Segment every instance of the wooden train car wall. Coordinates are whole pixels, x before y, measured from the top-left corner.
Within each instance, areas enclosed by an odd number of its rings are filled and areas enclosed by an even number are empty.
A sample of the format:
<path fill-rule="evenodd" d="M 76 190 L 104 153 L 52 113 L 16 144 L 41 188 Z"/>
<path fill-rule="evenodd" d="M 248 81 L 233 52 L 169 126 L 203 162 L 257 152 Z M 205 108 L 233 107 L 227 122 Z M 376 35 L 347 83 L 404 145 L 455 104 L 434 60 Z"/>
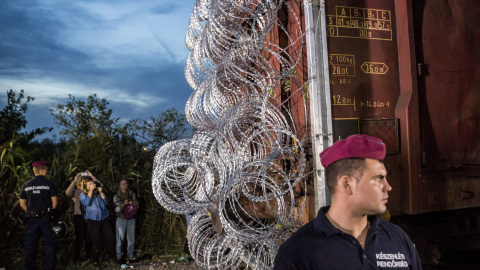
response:
<path fill-rule="evenodd" d="M 397 43 L 397 24 L 394 1 L 376 0 L 364 1 L 338 0 L 336 1 L 326 1 L 326 30 L 328 50 L 328 61 L 329 69 L 333 134 L 334 141 L 344 138 L 351 134 L 362 133 L 381 138 L 386 143 L 388 155 L 386 160 L 389 170 L 389 181 L 395 191 L 391 193 L 388 207 L 392 214 L 399 214 L 401 210 L 401 180 L 399 168 L 400 138 L 400 121 L 396 114 L 397 105 L 400 94 L 399 71 L 399 61 Z"/>
<path fill-rule="evenodd" d="M 421 135 L 420 142 L 422 174 L 421 180 L 426 183 L 422 193 L 415 196 L 422 196 L 423 212 L 474 207 L 480 206 L 480 32 L 480 2 L 475 0 L 447 1 L 422 0 L 412 2 L 415 38 L 415 46 L 418 75 L 419 121 Z"/>
<path fill-rule="evenodd" d="M 326 29 L 328 44 L 334 139 L 344 138 L 353 131 L 380 137 L 386 142 L 388 155 L 386 161 L 389 168 L 389 178 L 394 190 L 391 194 L 390 207 L 392 214 L 408 213 L 413 214 L 480 206 L 480 86 L 479 82 L 480 8 L 479 1 L 449 1 L 445 0 L 399 1 L 370 0 L 362 1 L 326 1 Z"/>
<path fill-rule="evenodd" d="M 385 161 L 389 171 L 388 178 L 393 188 L 388 207 L 392 215 L 429 213 L 455 209 L 480 207 L 480 0 L 326 0 L 326 27 L 334 141 L 356 133 L 363 133 L 378 137 L 386 142 L 388 155 Z M 304 19 L 301 1 L 286 1 Z M 307 78 L 306 59 L 298 70 L 301 77 Z M 298 117 L 299 125 L 305 125 L 305 119 Z"/>

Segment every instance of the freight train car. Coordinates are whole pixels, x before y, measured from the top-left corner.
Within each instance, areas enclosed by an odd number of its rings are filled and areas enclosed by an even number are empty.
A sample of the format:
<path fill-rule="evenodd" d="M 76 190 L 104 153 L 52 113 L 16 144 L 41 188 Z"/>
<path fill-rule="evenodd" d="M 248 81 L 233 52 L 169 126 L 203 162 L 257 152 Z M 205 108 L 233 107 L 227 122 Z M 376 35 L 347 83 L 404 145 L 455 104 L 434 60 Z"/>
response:
<path fill-rule="evenodd" d="M 383 139 L 387 146 L 386 164 L 389 171 L 388 179 L 393 188 L 388 206 L 392 221 L 403 226 L 416 241 L 420 252 L 431 243 L 466 250 L 480 249 L 480 2 L 475 0 L 306 0 L 302 1 L 286 1 L 290 8 L 280 12 L 279 19 L 288 24 L 289 12 L 299 12 L 305 31 L 305 51 L 302 63 L 306 66 L 299 73 L 309 81 L 309 122 L 298 118 L 298 125 L 306 124 L 312 135 L 312 146 L 311 162 L 315 171 L 315 209 L 329 203 L 329 196 L 323 184 L 323 172 L 317 155 L 335 141 L 352 134 L 363 133 Z M 310 220 L 316 212 L 310 209 Z"/>

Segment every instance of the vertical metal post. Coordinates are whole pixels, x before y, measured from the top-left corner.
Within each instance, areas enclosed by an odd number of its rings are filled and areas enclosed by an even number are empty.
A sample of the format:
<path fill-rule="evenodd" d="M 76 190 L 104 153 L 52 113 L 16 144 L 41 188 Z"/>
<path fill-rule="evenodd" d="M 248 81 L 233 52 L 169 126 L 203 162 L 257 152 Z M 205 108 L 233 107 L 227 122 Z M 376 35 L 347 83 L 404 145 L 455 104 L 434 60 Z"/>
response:
<path fill-rule="evenodd" d="M 312 149 L 314 164 L 315 198 L 316 212 L 321 207 L 330 203 L 330 196 L 327 192 L 325 178 L 325 171 L 320 162 L 319 154 L 327 147 L 331 145 L 333 141 L 332 130 L 332 122 L 330 92 L 326 30 L 325 0 L 304 0 L 305 20 L 308 70 L 309 78 L 309 90 L 310 106 L 312 141 Z"/>

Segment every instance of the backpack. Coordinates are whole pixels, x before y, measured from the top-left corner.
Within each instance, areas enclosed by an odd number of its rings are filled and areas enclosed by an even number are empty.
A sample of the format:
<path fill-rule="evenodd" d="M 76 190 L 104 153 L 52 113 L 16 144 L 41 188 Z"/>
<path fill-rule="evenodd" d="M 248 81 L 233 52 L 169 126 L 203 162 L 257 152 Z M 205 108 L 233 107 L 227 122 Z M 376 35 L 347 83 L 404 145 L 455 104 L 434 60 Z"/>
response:
<path fill-rule="evenodd" d="M 137 214 L 138 209 L 135 205 L 131 204 L 126 206 L 125 206 L 122 211 L 123 216 L 128 220 L 131 219 L 135 218 L 136 212 Z"/>
<path fill-rule="evenodd" d="M 127 220 L 135 218 L 135 216 L 139 208 L 132 204 L 128 204 L 130 205 L 125 206 L 121 212 L 125 219 L 127 219 Z M 133 194 L 134 193 L 130 190 L 128 191 L 129 199 L 132 200 Z"/>

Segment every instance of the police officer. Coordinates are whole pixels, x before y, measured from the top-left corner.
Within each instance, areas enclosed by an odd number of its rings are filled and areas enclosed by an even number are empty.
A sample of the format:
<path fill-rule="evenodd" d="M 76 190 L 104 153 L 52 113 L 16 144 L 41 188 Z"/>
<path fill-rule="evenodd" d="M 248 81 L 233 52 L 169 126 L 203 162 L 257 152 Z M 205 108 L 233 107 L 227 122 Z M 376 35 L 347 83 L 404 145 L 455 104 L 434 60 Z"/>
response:
<path fill-rule="evenodd" d="M 50 220 L 51 213 L 57 206 L 57 191 L 55 186 L 51 181 L 46 178 L 48 168 L 46 161 L 37 161 L 32 164 L 35 177 L 24 184 L 20 194 L 20 206 L 25 210 L 27 219 L 26 224 L 25 247 L 25 269 L 37 269 L 37 264 L 36 259 L 38 242 L 41 235 L 44 240 L 45 258 L 45 269 L 55 269 L 56 257 L 55 253 L 56 243 L 54 233 L 50 225 Z"/>
<path fill-rule="evenodd" d="M 420 261 L 416 250 L 408 235 L 398 226 L 381 220 L 377 215 L 386 211 L 386 205 L 388 201 L 388 192 L 392 189 L 387 180 L 387 171 L 383 163 L 386 153 L 386 147 L 381 139 L 361 134 L 357 134 L 338 141 L 320 154 L 321 163 L 326 170 L 326 181 L 331 194 L 331 205 L 323 207 L 318 211 L 317 217 L 294 233 L 280 248 L 276 256 L 273 270 L 312 269 L 318 270 L 325 269 L 331 270 L 340 269 L 422 269 Z"/>

